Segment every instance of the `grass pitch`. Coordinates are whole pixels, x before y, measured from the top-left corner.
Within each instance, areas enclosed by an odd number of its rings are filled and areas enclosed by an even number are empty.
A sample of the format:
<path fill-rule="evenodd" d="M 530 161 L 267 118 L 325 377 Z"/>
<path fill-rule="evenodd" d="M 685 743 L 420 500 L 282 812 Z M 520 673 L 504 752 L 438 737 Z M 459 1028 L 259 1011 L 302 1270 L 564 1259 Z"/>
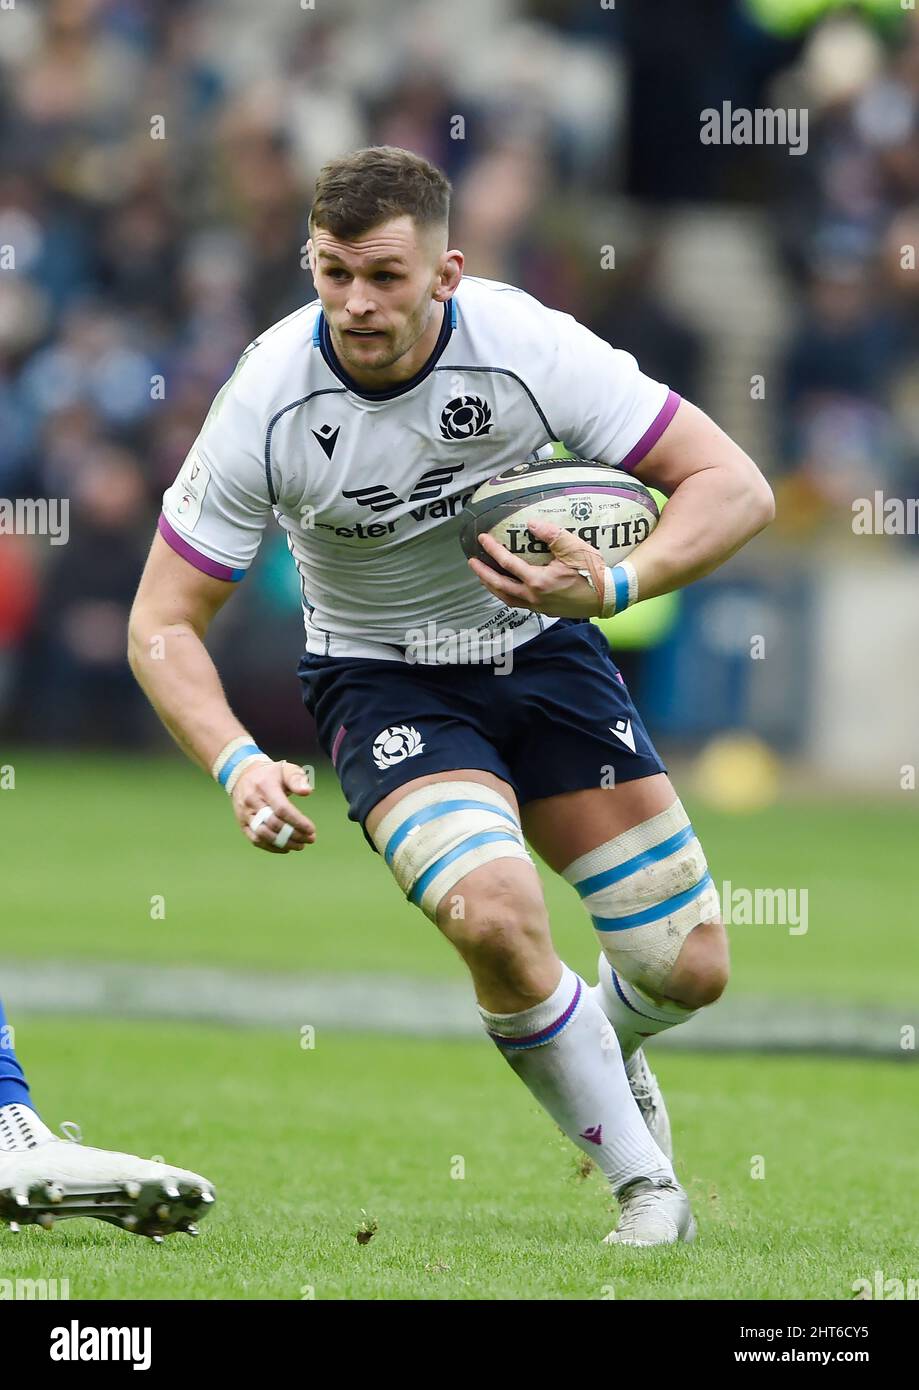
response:
<path fill-rule="evenodd" d="M 788 1058 L 666 1056 L 658 1065 L 674 1121 L 678 1171 L 692 1197 L 701 1232 L 695 1245 L 655 1251 L 614 1250 L 598 1243 L 615 1223 L 605 1181 L 547 1119 L 489 1043 L 441 1043 L 319 1034 L 312 1049 L 302 1050 L 298 1034 L 20 1018 L 17 1041 L 46 1120 L 78 1119 L 88 1143 L 166 1156 L 215 1180 L 219 1201 L 197 1241 L 172 1236 L 161 1247 L 93 1221 L 62 1222 L 51 1234 L 30 1226 L 17 1237 L 0 1228 L 0 1278 L 68 1279 L 75 1299 L 739 1299 L 851 1299 L 854 1279 L 916 1274 L 910 1201 L 919 1133 L 913 1069 L 905 1064 Z M 356 1232 L 376 1225 L 375 1234 L 362 1244 Z"/>
<path fill-rule="evenodd" d="M 0 792 L 0 824 L 5 862 L 0 956 L 141 961 L 466 979 L 465 967 L 427 919 L 406 904 L 390 874 L 350 821 L 332 768 L 319 765 L 315 793 L 301 803 L 318 827 L 317 843 L 298 855 L 272 856 L 255 851 L 240 834 L 226 796 L 177 754 L 159 759 L 54 757 L 24 750 L 2 755 L 16 769 L 16 790 Z M 908 1006 L 915 1003 L 911 981 L 919 972 L 919 879 L 915 873 L 916 813 L 907 802 L 867 805 L 821 802 L 777 806 L 745 816 L 716 813 L 684 797 L 719 887 L 728 879 L 737 889 L 778 888 L 808 893 L 808 931 L 795 936 L 783 925 L 738 925 L 730 931 L 733 962 L 732 992 Z M 597 944 L 589 919 L 571 887 L 546 870 L 543 875 L 556 947 L 569 966 L 595 979 Z"/>
<path fill-rule="evenodd" d="M 652 1053 L 674 1120 L 678 1171 L 693 1200 L 701 1232 L 697 1245 L 662 1251 L 618 1251 L 599 1244 L 615 1221 L 605 1182 L 548 1120 L 489 1043 L 363 1038 L 319 1031 L 314 1049 L 301 1049 L 299 1030 L 262 1032 L 135 1022 L 29 1019 L 7 999 L 19 1051 L 46 1121 L 79 1120 L 88 1144 L 165 1157 L 212 1177 L 219 1199 L 198 1240 L 171 1238 L 161 1247 L 92 1221 L 0 1234 L 0 1278 L 68 1279 L 73 1298 L 472 1299 L 850 1299 L 855 1278 L 916 1277 L 910 1210 L 919 1133 L 914 1066 L 895 1062 Z M 180 759 L 60 757 L 5 750 L 1 762 L 15 766 L 16 788 L 0 792 L 4 862 L 0 957 L 109 960 L 464 979 L 462 963 L 421 914 L 410 908 L 345 811 L 332 771 L 321 766 L 307 809 L 318 825 L 319 843 L 299 856 L 261 856 L 243 841 L 223 794 Z M 904 1025 L 914 1021 L 919 952 L 914 813 L 908 805 L 795 804 L 730 818 L 685 799 L 719 885 L 808 890 L 810 923 L 804 936 L 767 924 L 732 929 L 733 993 L 902 1007 Z M 544 874 L 556 946 L 570 966 L 595 979 L 597 946 L 589 922 L 572 890 Z"/>

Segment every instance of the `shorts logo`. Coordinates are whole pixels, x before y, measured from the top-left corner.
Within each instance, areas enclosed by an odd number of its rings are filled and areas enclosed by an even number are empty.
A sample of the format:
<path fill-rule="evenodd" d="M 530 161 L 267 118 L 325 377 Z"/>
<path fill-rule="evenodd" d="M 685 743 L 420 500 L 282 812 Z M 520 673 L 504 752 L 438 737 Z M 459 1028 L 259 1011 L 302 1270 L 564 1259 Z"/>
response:
<path fill-rule="evenodd" d="M 614 726 L 608 726 L 611 732 L 625 744 L 633 753 L 636 752 L 636 747 L 635 738 L 630 719 L 625 719 L 619 718 Z"/>
<path fill-rule="evenodd" d="M 375 739 L 372 750 L 375 763 L 380 770 L 384 770 L 422 752 L 425 746 L 417 730 L 408 725 L 386 727 Z"/>
<path fill-rule="evenodd" d="M 464 395 L 450 400 L 442 412 L 440 423 L 440 433 L 446 439 L 463 440 L 488 434 L 492 428 L 491 420 L 492 412 L 487 403 L 481 397 Z"/>

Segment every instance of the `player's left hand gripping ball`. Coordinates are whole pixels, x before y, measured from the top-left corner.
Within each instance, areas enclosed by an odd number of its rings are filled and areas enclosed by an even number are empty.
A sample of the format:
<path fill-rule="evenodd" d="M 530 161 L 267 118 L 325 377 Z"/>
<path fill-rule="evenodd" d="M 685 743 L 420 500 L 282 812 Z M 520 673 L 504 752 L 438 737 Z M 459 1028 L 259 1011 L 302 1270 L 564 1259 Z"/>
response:
<path fill-rule="evenodd" d="M 527 528 L 535 538 L 548 544 L 554 558 L 546 565 L 534 565 L 514 555 L 503 545 L 486 532 L 478 534 L 478 543 L 507 573 L 507 578 L 473 557 L 467 562 L 485 586 L 495 597 L 513 607 L 526 608 L 556 617 L 591 617 L 600 614 L 604 587 L 605 560 L 600 552 L 588 543 L 553 523 L 533 519 L 527 521 Z"/>

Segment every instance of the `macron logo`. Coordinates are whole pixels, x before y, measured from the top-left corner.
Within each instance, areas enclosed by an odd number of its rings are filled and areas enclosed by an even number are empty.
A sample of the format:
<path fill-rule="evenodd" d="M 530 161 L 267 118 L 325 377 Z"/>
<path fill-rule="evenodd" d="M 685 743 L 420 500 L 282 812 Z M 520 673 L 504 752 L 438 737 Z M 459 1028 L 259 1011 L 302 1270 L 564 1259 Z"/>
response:
<path fill-rule="evenodd" d="M 590 1127 L 580 1134 L 580 1137 L 585 1139 L 597 1145 L 602 1145 L 602 1124 Z"/>
<path fill-rule="evenodd" d="M 618 719 L 615 726 L 608 726 L 613 734 L 635 753 L 636 750 L 635 740 L 630 719 Z"/>
<path fill-rule="evenodd" d="M 318 431 L 314 430 L 312 432 L 327 458 L 331 461 L 340 431 L 340 426 L 333 431 L 331 425 L 323 424 Z"/>
<path fill-rule="evenodd" d="M 148 1370 L 151 1363 L 151 1327 L 81 1327 L 77 1319 L 72 1319 L 68 1326 L 58 1326 L 51 1330 L 50 1358 L 56 1361 L 132 1361 L 134 1370 Z"/>

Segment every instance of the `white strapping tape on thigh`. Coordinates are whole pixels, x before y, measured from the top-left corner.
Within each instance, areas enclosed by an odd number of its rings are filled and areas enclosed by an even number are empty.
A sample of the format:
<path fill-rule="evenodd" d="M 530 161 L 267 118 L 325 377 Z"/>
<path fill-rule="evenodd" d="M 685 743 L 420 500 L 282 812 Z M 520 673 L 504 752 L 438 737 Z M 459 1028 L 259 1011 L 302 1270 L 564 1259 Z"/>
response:
<path fill-rule="evenodd" d="M 406 795 L 383 818 L 371 836 L 407 897 L 434 920 L 439 902 L 454 884 L 471 870 L 499 858 L 508 857 L 530 860 L 517 816 L 502 795 L 480 782 L 432 782 Z"/>
<path fill-rule="evenodd" d="M 607 958 L 627 979 L 651 989 L 662 988 L 675 964 L 687 935 L 696 925 L 719 916 L 719 899 L 700 844 L 679 799 L 670 808 L 587 853 L 564 870 L 563 877 L 574 885 L 591 917 Z"/>

